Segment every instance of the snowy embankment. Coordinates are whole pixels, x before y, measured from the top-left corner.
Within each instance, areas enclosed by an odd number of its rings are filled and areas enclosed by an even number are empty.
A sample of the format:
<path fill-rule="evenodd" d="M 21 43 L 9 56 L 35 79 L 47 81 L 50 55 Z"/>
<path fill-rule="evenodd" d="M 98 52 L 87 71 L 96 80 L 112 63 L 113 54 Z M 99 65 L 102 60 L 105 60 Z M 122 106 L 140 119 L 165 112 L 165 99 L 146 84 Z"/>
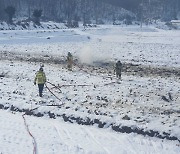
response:
<path fill-rule="evenodd" d="M 32 113 L 41 116 L 55 117 L 58 119 L 65 119 L 74 123 L 78 117 L 82 123 L 86 123 L 86 119 L 90 123 L 100 124 L 105 127 L 117 129 L 125 127 L 132 130 L 142 131 L 141 135 L 145 132 L 150 136 L 157 136 L 161 138 L 173 139 L 172 143 L 176 143 L 180 138 L 180 91 L 179 74 L 172 71 L 180 69 L 180 59 L 179 54 L 180 44 L 179 40 L 180 31 L 162 31 L 152 28 L 145 28 L 140 30 L 136 27 L 114 27 L 109 26 L 100 28 L 65 30 L 48 30 L 40 31 L 36 30 L 30 31 L 0 31 L 1 72 L 0 103 L 2 108 L 22 111 L 34 109 Z M 111 66 L 106 68 L 92 66 L 86 66 L 80 67 L 76 64 L 72 72 L 68 72 L 64 63 L 67 52 L 72 52 L 75 57 L 78 61 L 87 62 L 90 64 L 94 61 L 107 62 L 113 62 L 119 58 L 125 64 L 129 63 L 134 67 L 140 65 L 144 68 L 151 69 L 156 68 L 162 70 L 165 68 L 170 72 L 167 77 L 162 73 L 145 73 L 140 74 L 136 71 L 128 72 L 127 69 L 123 70 L 122 81 L 117 82 Z M 45 71 L 47 75 L 48 81 L 60 87 L 61 91 L 48 84 L 47 85 L 58 97 L 61 101 L 57 99 L 45 88 L 43 99 L 37 97 L 37 87 L 33 85 L 34 76 L 39 67 L 40 62 L 45 62 Z M 47 60 L 48 58 L 56 59 L 55 62 Z M 47 106 L 53 104 L 62 106 Z"/>
<path fill-rule="evenodd" d="M 152 138 L 147 137 L 137 136 L 133 134 L 122 134 L 114 132 L 108 130 L 98 129 L 94 127 L 81 126 L 76 124 L 65 123 L 59 120 L 52 120 L 45 118 L 37 118 L 29 116 L 25 116 L 26 121 L 30 131 L 35 139 L 36 143 L 36 152 L 40 154 L 55 154 L 59 153 L 66 154 L 91 154 L 89 153 L 98 154 L 110 154 L 115 153 L 119 154 L 126 153 L 131 154 L 135 153 L 144 154 L 154 153 L 173 154 L 179 153 L 179 148 L 178 144 L 169 141 Z M 0 152 L 4 154 L 14 154 L 33 153 L 33 146 L 31 137 L 26 130 L 22 116 L 22 114 L 13 114 L 0 110 Z"/>

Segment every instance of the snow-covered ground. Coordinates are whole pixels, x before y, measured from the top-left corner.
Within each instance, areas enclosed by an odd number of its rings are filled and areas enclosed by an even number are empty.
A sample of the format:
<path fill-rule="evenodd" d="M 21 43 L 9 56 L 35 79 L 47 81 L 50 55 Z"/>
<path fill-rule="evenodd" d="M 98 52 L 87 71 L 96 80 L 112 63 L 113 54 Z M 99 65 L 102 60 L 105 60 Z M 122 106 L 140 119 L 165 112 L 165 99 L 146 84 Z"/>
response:
<path fill-rule="evenodd" d="M 179 74 L 170 74 L 168 77 L 160 74 L 155 74 L 140 76 L 138 72 L 134 74 L 130 74 L 124 70 L 122 74 L 122 81 L 118 82 L 110 67 L 105 71 L 100 67 L 86 65 L 82 68 L 75 65 L 72 72 L 67 71 L 65 64 L 49 60 L 58 59 L 64 62 L 68 52 L 71 52 L 78 61 L 84 62 L 90 64 L 94 61 L 107 62 L 114 62 L 119 58 L 124 64 L 128 63 L 134 66 L 142 65 L 142 67 L 164 69 L 171 71 L 180 69 L 180 31 L 167 31 L 161 30 L 151 27 L 145 27 L 141 29 L 138 27 L 101 26 L 96 28 L 81 29 L 31 30 L 26 30 L 0 31 L 0 76 L 0 104 L 8 108 L 12 105 L 21 109 L 32 109 L 37 108 L 34 112 L 61 114 L 77 117 L 94 119 L 98 119 L 106 123 L 105 127 L 109 129 L 100 129 L 72 124 L 64 124 L 60 117 L 55 120 L 51 120 L 47 117 L 41 118 L 30 117 L 26 116 L 28 124 L 37 141 L 38 152 L 43 153 L 146 153 L 170 153 L 180 153 L 179 141 L 170 141 L 134 135 L 120 134 L 111 131 L 111 124 L 126 126 L 142 129 L 146 131 L 151 130 L 159 132 L 161 134 L 166 133 L 180 140 L 180 89 Z M 37 97 L 37 87 L 33 85 L 34 76 L 40 65 L 40 61 L 44 62 L 44 69 L 49 82 L 61 87 L 61 91 L 57 90 L 49 84 L 47 84 L 60 100 L 56 99 L 45 87 L 43 99 Z M 5 115 L 9 121 L 3 120 L 5 124 L 0 124 L 0 129 L 4 129 L 5 126 L 9 128 L 14 118 L 23 123 L 21 115 L 14 115 L 1 111 L 1 115 Z M 4 147 L 2 153 L 10 153 L 17 150 L 12 142 L 8 152 L 8 142 L 2 142 L 1 138 L 0 146 Z M 10 138 L 10 142 L 14 139 L 20 140 L 17 132 L 16 134 L 4 135 L 4 138 Z M 31 142 L 28 135 L 19 135 L 25 140 L 21 143 Z M 64 103 L 61 107 L 50 107 L 45 105 L 52 104 L 61 104 Z M 27 151 L 31 152 L 32 145 L 28 144 Z M 16 127 L 12 131 L 17 130 L 20 126 L 24 127 L 22 123 Z M 22 147 L 18 145 L 17 152 L 22 151 Z M 53 139 L 47 140 L 50 135 Z M 48 135 L 43 137 L 44 132 Z M 62 150 L 62 152 L 57 152 L 56 150 Z M 49 135 L 47 129 L 50 129 Z M 38 124 L 42 122 L 42 126 Z M 65 143 L 61 142 L 65 139 Z M 88 145 L 92 143 L 92 147 Z"/>
<path fill-rule="evenodd" d="M 29 116 L 24 116 L 30 131 L 35 139 L 36 145 L 36 152 L 40 154 L 110 154 L 114 153 L 119 154 L 133 154 L 137 153 L 142 154 L 159 153 L 170 154 L 168 153 L 174 154 L 179 153 L 179 147 L 174 143 L 169 141 L 146 137 L 139 136 L 132 134 L 123 134 L 114 132 L 108 129 L 98 129 L 95 127 L 81 126 L 76 124 L 64 123 L 63 121 L 47 119 L 48 118 L 37 118 Z M 23 121 L 22 114 L 14 114 L 10 113 L 0 110 L 0 153 L 5 154 L 32 154 L 34 149 L 31 136 L 28 133 Z"/>

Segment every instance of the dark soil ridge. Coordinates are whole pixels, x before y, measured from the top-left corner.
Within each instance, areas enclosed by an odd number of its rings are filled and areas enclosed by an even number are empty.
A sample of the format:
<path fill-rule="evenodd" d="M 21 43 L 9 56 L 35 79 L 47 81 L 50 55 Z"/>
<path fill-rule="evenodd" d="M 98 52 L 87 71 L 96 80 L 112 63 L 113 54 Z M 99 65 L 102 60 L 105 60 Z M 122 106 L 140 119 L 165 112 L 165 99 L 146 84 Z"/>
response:
<path fill-rule="evenodd" d="M 173 68 L 175 67 L 169 68 L 164 66 L 154 67 L 145 65 L 128 63 L 123 63 L 123 68 L 122 72 L 123 72 L 128 75 L 135 75 L 143 77 L 144 76 L 154 76 L 169 77 L 173 76 L 178 77 L 180 77 L 180 68 Z M 0 60 L 10 60 L 32 62 L 46 63 L 49 64 L 49 63 L 56 64 L 64 65 L 65 68 L 66 66 L 66 61 L 65 57 L 61 57 L 57 58 L 52 56 L 46 55 L 35 55 L 38 57 L 32 57 L 28 54 L 19 54 L 11 53 L 6 51 L 2 51 L 0 54 Z M 115 74 L 114 73 L 114 67 L 115 63 L 111 62 L 105 62 L 97 61 L 92 64 L 93 65 L 82 64 L 77 60 L 79 59 L 75 59 L 75 67 L 78 67 L 88 73 L 89 72 L 94 73 L 92 72 L 107 74 L 107 76 Z"/>
<path fill-rule="evenodd" d="M 93 125 L 97 125 L 99 129 L 100 128 L 104 128 L 111 127 L 114 131 L 122 133 L 135 133 L 140 135 L 152 137 L 156 137 L 161 139 L 165 139 L 173 141 L 177 141 L 180 142 L 180 140 L 179 138 L 175 136 L 171 136 L 171 134 L 166 132 L 163 132 L 161 135 L 160 132 L 152 130 L 145 130 L 136 126 L 130 127 L 129 126 L 117 125 L 115 123 L 107 124 L 107 123 L 102 121 L 99 119 L 91 119 L 88 117 L 87 117 L 84 119 L 80 117 L 76 117 L 72 115 L 70 116 L 69 116 L 65 114 L 54 114 L 53 112 L 49 112 L 51 111 L 45 113 L 37 112 L 36 111 L 37 108 L 31 110 L 27 109 L 19 109 L 19 108 L 12 105 L 6 105 L 0 104 L 0 109 L 13 111 L 14 112 L 23 112 L 27 115 L 32 115 L 38 117 L 43 117 L 44 115 L 48 115 L 49 117 L 50 118 L 55 119 L 59 117 L 63 119 L 65 122 L 76 123 L 82 125 L 89 125 L 89 126 Z"/>
<path fill-rule="evenodd" d="M 33 25 L 33 29 L 49 30 L 62 29 L 66 29 L 65 26 L 66 26 L 65 24 L 63 28 L 58 26 L 56 23 L 52 24 L 53 25 L 49 24 L 48 23 L 47 27 L 41 24 L 35 24 L 31 21 L 29 20 L 25 20 L 23 21 L 19 21 L 15 23 L 13 23 L 10 25 L 7 26 L 9 27 L 4 27 L 2 26 L 0 29 L 1 31 L 10 30 L 26 30 L 30 28 L 30 26 L 29 22 L 31 22 L 35 25 Z M 5 25 L 3 23 L 3 22 L 0 22 L 1 25 Z"/>

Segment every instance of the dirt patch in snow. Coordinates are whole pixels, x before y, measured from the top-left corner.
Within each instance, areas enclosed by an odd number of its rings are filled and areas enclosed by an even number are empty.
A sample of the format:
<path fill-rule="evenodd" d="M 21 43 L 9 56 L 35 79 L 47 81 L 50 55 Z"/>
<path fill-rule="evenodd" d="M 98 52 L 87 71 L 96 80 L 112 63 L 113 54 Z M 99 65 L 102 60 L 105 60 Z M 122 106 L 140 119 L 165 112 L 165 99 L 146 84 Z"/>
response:
<path fill-rule="evenodd" d="M 156 67 L 138 64 L 128 63 L 124 63 L 122 72 L 127 75 L 133 75 L 142 77 L 147 76 L 160 76 L 165 78 L 168 77 L 179 77 L 180 79 L 180 73 L 179 68 L 169 67 L 160 67 L 156 66 Z M 62 65 L 65 67 L 67 62 L 66 61 L 65 57 L 59 57 L 59 58 L 47 55 L 35 55 L 33 58 L 31 55 L 27 54 L 21 54 L 13 53 L 5 51 L 1 51 L 0 55 L 0 59 L 3 60 L 9 60 L 22 61 L 37 62 L 42 63 L 46 63 L 50 64 L 50 63 Z M 109 77 L 111 77 L 112 74 L 114 74 L 114 69 L 115 63 L 111 62 L 100 62 L 102 61 L 95 62 L 91 65 L 84 64 L 80 63 L 78 59 L 76 57 L 74 61 L 75 67 L 79 67 L 79 68 L 87 73 L 96 74 L 105 74 Z"/>

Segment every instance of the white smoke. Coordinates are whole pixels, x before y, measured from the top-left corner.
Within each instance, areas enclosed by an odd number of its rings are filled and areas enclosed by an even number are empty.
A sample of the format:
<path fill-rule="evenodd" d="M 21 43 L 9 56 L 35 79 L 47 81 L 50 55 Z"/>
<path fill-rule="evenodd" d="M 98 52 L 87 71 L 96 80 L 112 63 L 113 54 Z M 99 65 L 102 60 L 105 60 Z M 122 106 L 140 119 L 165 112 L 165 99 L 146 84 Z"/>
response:
<path fill-rule="evenodd" d="M 89 46 L 85 46 L 84 49 L 83 47 L 79 54 L 79 58 L 81 62 L 81 63 L 92 64 L 94 60 L 94 53 L 93 49 Z"/>
<path fill-rule="evenodd" d="M 108 58 L 108 56 L 103 54 L 102 51 L 100 54 L 97 50 L 97 49 L 94 48 L 89 45 L 86 46 L 81 49 L 81 50 L 79 54 L 79 58 L 81 63 L 91 64 L 95 61 L 106 61 Z"/>

